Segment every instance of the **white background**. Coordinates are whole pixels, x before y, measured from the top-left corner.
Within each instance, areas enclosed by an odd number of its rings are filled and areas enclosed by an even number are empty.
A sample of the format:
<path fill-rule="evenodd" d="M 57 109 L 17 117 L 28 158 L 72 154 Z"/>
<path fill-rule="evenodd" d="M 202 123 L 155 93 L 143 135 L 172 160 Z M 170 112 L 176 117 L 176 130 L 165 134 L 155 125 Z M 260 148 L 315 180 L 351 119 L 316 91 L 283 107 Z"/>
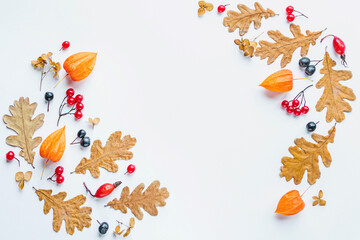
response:
<path fill-rule="evenodd" d="M 136 172 L 130 176 L 122 176 L 129 162 L 118 161 L 120 169 L 116 174 L 101 170 L 101 178 L 95 179 L 88 173 L 70 175 L 83 156 L 89 157 L 90 150 L 68 145 L 64 156 L 58 164 L 48 164 L 44 176 L 49 177 L 60 163 L 65 169 L 65 182 L 59 186 L 45 180 L 40 181 L 40 173 L 44 162 L 36 152 L 34 176 L 20 192 L 13 177 L 19 169 L 16 162 L 7 163 L 4 156 L 0 162 L 1 197 L 0 202 L 0 238 L 6 240 L 30 237 L 40 239 L 98 239 L 96 219 L 109 222 L 111 230 L 101 239 L 114 239 L 115 218 L 126 222 L 132 215 L 102 207 L 111 199 L 119 197 L 123 185 L 133 189 L 143 181 L 147 186 L 154 180 L 159 180 L 170 192 L 166 207 L 160 208 L 158 216 L 152 217 L 145 212 L 143 221 L 137 221 L 129 239 L 297 239 L 356 239 L 360 237 L 359 222 L 359 144 L 358 140 L 360 115 L 359 101 L 351 102 L 353 110 L 337 128 L 335 143 L 328 146 L 334 161 L 329 169 L 320 164 L 321 178 L 304 194 L 305 209 L 297 215 L 290 217 L 279 217 L 274 213 L 278 200 L 289 190 L 296 189 L 302 192 L 309 186 L 305 177 L 299 186 L 279 177 L 281 158 L 289 154 L 288 148 L 296 137 L 311 138 L 304 128 L 308 121 L 321 121 L 316 132 L 325 135 L 334 123 L 325 123 L 325 112 L 315 112 L 315 105 L 322 92 L 314 87 L 305 92 L 310 109 L 308 116 L 295 117 L 287 115 L 280 107 L 282 99 L 290 99 L 311 82 L 296 81 L 292 92 L 285 94 L 272 94 L 257 86 L 270 74 L 280 69 L 280 58 L 270 66 L 258 58 L 249 59 L 242 56 L 233 40 L 239 38 L 238 31 L 230 34 L 221 22 L 226 14 L 218 15 L 215 9 L 197 18 L 197 1 L 134 0 L 130 1 L 72 1 L 2 1 L 0 10 L 1 48 L 0 114 L 7 114 L 9 105 L 23 95 L 38 103 L 37 113 L 45 112 L 46 106 L 43 97 L 46 90 L 55 91 L 50 113 L 46 113 L 45 124 L 34 135 L 45 137 L 56 129 L 57 110 L 67 88 L 71 86 L 85 97 L 84 119 L 77 121 L 69 116 L 62 119 L 61 125 L 66 124 L 66 134 L 68 142 L 72 141 L 80 127 L 86 129 L 93 140 L 98 139 L 104 142 L 112 132 L 120 130 L 137 138 L 137 144 L 133 149 L 134 157 L 130 162 L 136 165 Z M 277 29 L 291 37 L 285 17 L 285 8 L 289 4 L 308 15 L 310 19 L 298 18 L 294 21 L 305 30 L 317 31 L 328 27 L 326 33 L 338 34 L 345 42 L 348 63 L 355 77 L 344 84 L 352 87 L 359 99 L 359 24 L 358 2 L 353 0 L 314 0 L 291 1 L 274 0 L 261 2 L 265 8 L 270 7 L 281 16 L 262 21 L 262 27 L 255 31 L 252 25 L 245 37 L 250 38 L 268 30 Z M 70 236 L 65 231 L 64 222 L 59 234 L 52 230 L 52 213 L 43 215 L 43 202 L 39 202 L 31 186 L 47 189 L 53 189 L 54 193 L 66 191 L 69 199 L 81 193 L 87 196 L 86 206 L 92 206 L 92 226 Z M 91 76 L 79 83 L 65 82 L 54 90 L 55 81 L 49 76 L 44 80 L 43 91 L 39 92 L 40 73 L 31 67 L 29 62 L 48 50 L 54 53 L 53 59 L 62 63 L 71 54 L 82 51 L 98 52 L 97 64 Z M 82 185 L 83 180 L 94 190 L 103 183 L 121 180 L 125 183 L 105 199 L 96 200 L 87 195 Z M 336 69 L 344 69 L 329 40 L 311 47 L 308 56 L 312 59 L 322 59 L 326 45 L 331 55 L 337 62 Z M 5 145 L 5 138 L 13 132 L 2 123 L 0 133 L 2 157 L 11 149 L 18 155 L 19 150 Z M 325 207 L 311 207 L 312 198 L 321 188 L 328 203 Z M 305 77 L 297 62 L 300 55 L 298 49 L 294 54 L 292 63 L 286 66 L 294 72 L 294 77 Z M 86 120 L 89 116 L 101 118 L 101 122 L 93 131 Z M 65 39 L 71 42 L 70 49 L 61 52 L 57 51 Z M 217 1 L 213 5 L 230 3 L 229 9 L 236 9 L 236 1 Z M 33 170 L 22 159 L 20 171 Z M 316 83 L 321 77 L 318 70 L 312 77 Z M 241 1 L 253 8 L 253 1 Z M 264 34 L 259 39 L 270 39 Z"/>

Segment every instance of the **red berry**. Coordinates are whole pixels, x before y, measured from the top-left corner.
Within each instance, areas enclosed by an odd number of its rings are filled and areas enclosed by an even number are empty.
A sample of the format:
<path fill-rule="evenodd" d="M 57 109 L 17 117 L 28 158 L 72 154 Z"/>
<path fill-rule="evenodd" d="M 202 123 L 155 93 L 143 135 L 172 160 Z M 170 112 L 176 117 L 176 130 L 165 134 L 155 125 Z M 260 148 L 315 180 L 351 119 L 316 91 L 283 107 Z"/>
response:
<path fill-rule="evenodd" d="M 294 21 L 295 17 L 293 14 L 289 14 L 286 18 L 288 22 L 290 22 Z"/>
<path fill-rule="evenodd" d="M 71 97 L 68 97 L 67 102 L 69 105 L 74 105 L 75 101 L 75 98 Z"/>
<path fill-rule="evenodd" d="M 83 111 L 84 105 L 80 102 L 78 102 L 76 105 L 76 109 L 81 111 L 82 109 Z"/>
<path fill-rule="evenodd" d="M 56 181 L 59 185 L 60 184 L 64 182 L 64 177 L 62 175 L 58 175 L 60 176 L 57 176 Z"/>
<path fill-rule="evenodd" d="M 81 94 L 77 94 L 79 95 L 76 95 L 75 100 L 77 102 L 82 102 L 83 100 L 83 96 Z"/>
<path fill-rule="evenodd" d="M 306 114 L 309 112 L 309 107 L 307 106 L 303 106 L 301 109 L 301 113 Z"/>
<path fill-rule="evenodd" d="M 69 98 L 70 97 L 74 96 L 75 92 L 73 88 L 69 88 L 66 92 L 66 94 Z"/>
<path fill-rule="evenodd" d="M 131 164 L 127 167 L 127 173 L 131 174 L 132 173 L 135 171 L 135 165 Z"/>
<path fill-rule="evenodd" d="M 6 154 L 6 159 L 9 161 L 13 160 L 15 157 L 15 156 L 14 152 L 10 151 Z"/>
<path fill-rule="evenodd" d="M 77 119 L 81 119 L 83 115 L 81 111 L 79 110 L 78 110 L 74 113 L 74 117 Z"/>
<path fill-rule="evenodd" d="M 219 5 L 217 9 L 219 13 L 223 13 L 225 11 L 226 7 L 223 5 Z"/>
<path fill-rule="evenodd" d="M 345 52 L 345 45 L 343 41 L 339 38 L 335 36 L 334 35 L 333 44 L 333 45 L 335 52 L 339 54 L 339 55 L 343 55 Z"/>
<path fill-rule="evenodd" d="M 294 107 L 290 106 L 289 105 L 286 109 L 287 112 L 289 113 L 293 113 L 294 111 Z"/>
<path fill-rule="evenodd" d="M 65 169 L 61 166 L 58 166 L 55 170 L 55 174 L 59 176 L 62 175 L 62 174 L 64 170 Z"/>
<path fill-rule="evenodd" d="M 301 110 L 299 108 L 295 108 L 294 110 L 294 114 L 295 116 L 299 116 L 301 114 Z"/>
<path fill-rule="evenodd" d="M 64 41 L 62 44 L 62 48 L 67 49 L 68 47 L 69 49 L 70 43 L 69 41 Z"/>
<path fill-rule="evenodd" d="M 287 108 L 289 106 L 289 102 L 287 100 L 283 100 L 285 101 L 282 101 L 281 105 L 283 108 Z"/>
<path fill-rule="evenodd" d="M 292 103 L 293 108 L 294 107 L 298 107 L 300 103 L 298 100 L 293 100 Z"/>
<path fill-rule="evenodd" d="M 294 10 L 294 7 L 292 6 L 288 6 L 286 9 L 287 14 L 292 14 Z"/>

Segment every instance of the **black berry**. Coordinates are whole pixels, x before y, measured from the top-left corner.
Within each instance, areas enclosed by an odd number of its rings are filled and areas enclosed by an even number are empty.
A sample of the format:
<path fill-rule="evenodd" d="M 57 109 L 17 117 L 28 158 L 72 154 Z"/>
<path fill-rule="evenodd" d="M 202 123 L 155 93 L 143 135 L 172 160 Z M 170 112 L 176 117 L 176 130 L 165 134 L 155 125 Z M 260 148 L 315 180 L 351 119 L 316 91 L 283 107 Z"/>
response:
<path fill-rule="evenodd" d="M 82 129 L 80 129 L 77 134 L 78 137 L 80 138 L 84 138 L 86 135 L 86 131 Z"/>
<path fill-rule="evenodd" d="M 310 60 L 309 58 L 305 57 L 304 57 L 300 59 L 299 62 L 299 66 L 303 68 L 304 68 L 309 66 L 311 61 Z"/>
<path fill-rule="evenodd" d="M 109 228 L 109 227 L 108 223 L 104 222 L 102 222 L 99 227 L 99 229 L 98 229 L 101 234 L 106 234 Z"/>
<path fill-rule="evenodd" d="M 85 137 L 80 140 L 80 145 L 83 147 L 89 147 L 91 142 L 89 137 Z"/>
<path fill-rule="evenodd" d="M 48 101 L 52 101 L 54 97 L 54 94 L 51 92 L 46 92 L 45 95 L 45 100 Z"/>
<path fill-rule="evenodd" d="M 315 131 L 315 130 L 317 126 L 315 122 L 309 122 L 309 124 L 308 122 L 306 126 L 307 130 L 307 131 L 311 132 Z"/>
<path fill-rule="evenodd" d="M 310 65 L 306 67 L 305 71 L 306 75 L 311 76 L 315 73 L 316 69 L 317 68 L 313 65 Z"/>

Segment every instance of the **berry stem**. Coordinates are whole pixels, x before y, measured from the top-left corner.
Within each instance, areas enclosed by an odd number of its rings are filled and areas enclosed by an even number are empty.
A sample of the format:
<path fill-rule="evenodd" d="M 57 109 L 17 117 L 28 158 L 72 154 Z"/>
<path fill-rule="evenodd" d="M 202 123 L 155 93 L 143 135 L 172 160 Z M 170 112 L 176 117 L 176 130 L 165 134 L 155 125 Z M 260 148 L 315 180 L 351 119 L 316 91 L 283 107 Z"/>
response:
<path fill-rule="evenodd" d="M 83 184 L 87 192 L 88 193 L 93 197 L 95 197 L 88 188 L 85 183 L 84 181 Z"/>
<path fill-rule="evenodd" d="M 128 228 L 130 228 L 130 227 L 122 222 L 121 222 L 117 220 L 115 221 L 119 222 L 117 223 L 123 225 Z"/>
<path fill-rule="evenodd" d="M 14 157 L 14 159 L 18 161 L 19 166 L 20 168 L 20 162 L 18 158 Z"/>
<path fill-rule="evenodd" d="M 335 37 L 336 37 L 336 36 L 332 34 L 329 34 L 325 36 L 320 40 L 320 43 L 326 38 L 330 36 Z M 326 29 L 325 28 L 325 30 L 326 30 Z M 323 29 L 323 31 L 324 31 L 324 30 Z"/>
<path fill-rule="evenodd" d="M 52 179 L 55 175 L 55 172 L 51 177 L 47 178 L 47 180 L 50 180 L 54 182 L 56 181 Z"/>
<path fill-rule="evenodd" d="M 300 14 L 302 15 L 300 16 L 303 16 L 307 18 L 309 18 L 301 12 L 296 10 L 293 11 L 296 12 Z M 295 17 L 297 17 L 296 15 Z"/>

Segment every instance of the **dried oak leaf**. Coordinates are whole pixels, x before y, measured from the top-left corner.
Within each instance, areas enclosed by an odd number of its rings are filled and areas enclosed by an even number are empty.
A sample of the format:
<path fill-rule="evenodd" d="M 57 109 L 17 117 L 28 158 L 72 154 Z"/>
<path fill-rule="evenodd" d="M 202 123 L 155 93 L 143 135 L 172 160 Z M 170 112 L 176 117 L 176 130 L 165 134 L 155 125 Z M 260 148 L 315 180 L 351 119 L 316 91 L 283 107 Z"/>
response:
<path fill-rule="evenodd" d="M 228 32 L 234 32 L 239 27 L 239 33 L 241 37 L 247 33 L 252 22 L 254 22 L 254 28 L 257 29 L 261 27 L 261 22 L 262 18 L 266 19 L 270 17 L 274 17 L 276 14 L 272 10 L 268 9 L 265 10 L 257 1 L 254 5 L 255 6 L 254 10 L 249 8 L 245 5 L 239 3 L 237 6 L 241 13 L 231 10 L 230 9 L 227 13 L 228 16 L 224 18 L 223 23 L 224 27 L 229 27 Z"/>
<path fill-rule="evenodd" d="M 333 143 L 335 135 L 336 129 L 334 125 L 328 132 L 329 133 L 326 137 L 318 134 L 312 134 L 312 138 L 316 141 L 316 144 L 307 141 L 303 138 L 299 138 L 294 141 L 296 146 L 289 147 L 289 151 L 294 157 L 288 157 L 286 156 L 282 158 L 282 164 L 280 176 L 286 178 L 286 181 L 290 181 L 293 177 L 295 184 L 300 184 L 305 173 L 305 170 L 307 170 L 307 179 L 309 184 L 313 184 L 317 181 L 315 180 L 320 178 L 319 161 L 319 155 L 322 159 L 322 163 L 327 167 L 330 167 L 332 160 L 331 156 L 327 148 L 328 143 Z"/>
<path fill-rule="evenodd" d="M 323 63 L 323 67 L 320 71 L 320 73 L 325 75 L 317 82 L 316 87 L 319 89 L 324 87 L 324 91 L 323 94 L 316 104 L 316 111 L 321 112 L 325 107 L 327 108 L 326 121 L 329 122 L 334 119 L 338 122 L 344 121 L 345 117 L 344 112 L 351 112 L 352 109 L 349 103 L 344 100 L 345 99 L 352 101 L 356 100 L 356 97 L 351 88 L 341 85 L 338 81 L 344 81 L 348 80 L 352 78 L 352 72 L 347 70 L 334 70 L 333 68 L 337 63 L 332 59 L 330 57 L 328 52 L 326 52 L 324 58 Z"/>
<path fill-rule="evenodd" d="M 96 178 L 100 177 L 100 172 L 99 168 L 101 167 L 111 172 L 118 172 L 118 165 L 114 162 L 117 160 L 128 160 L 133 157 L 133 153 L 129 151 L 136 143 L 136 138 L 133 138 L 129 135 L 124 136 L 121 140 L 122 135 L 121 131 L 117 131 L 112 134 L 107 141 L 105 146 L 103 147 L 100 140 L 95 140 L 91 148 L 91 155 L 89 159 L 84 157 L 78 165 L 75 170 L 76 173 L 80 173 L 85 174 L 88 169 L 92 176 Z"/>
<path fill-rule="evenodd" d="M 27 171 L 25 174 L 22 172 L 17 172 L 15 176 L 15 178 L 16 182 L 20 182 L 19 183 L 18 185 L 21 190 L 22 190 L 24 186 L 24 182 L 26 181 L 26 182 L 30 180 L 32 176 L 32 172 L 31 171 Z"/>
<path fill-rule="evenodd" d="M 290 30 L 295 38 L 290 38 L 283 35 L 279 30 L 273 31 L 274 30 L 268 31 L 268 35 L 276 42 L 274 43 L 269 42 L 263 40 L 259 42 L 260 46 L 255 50 L 255 55 L 263 59 L 268 58 L 267 64 L 269 65 L 273 63 L 280 55 L 283 55 L 281 62 L 281 68 L 284 68 L 287 64 L 291 62 L 292 56 L 294 52 L 297 48 L 301 47 L 301 56 L 304 57 L 307 55 L 310 45 L 310 44 L 315 45 L 317 40 L 323 32 L 321 31 L 311 33 L 308 29 L 305 36 L 301 32 L 300 26 L 293 24 L 290 25 Z"/>
<path fill-rule="evenodd" d="M 40 189 L 38 190 L 34 188 L 36 193 L 38 196 L 40 201 L 44 200 L 44 214 L 48 214 L 52 208 L 53 210 L 53 228 L 56 233 L 60 230 L 63 221 L 65 221 L 66 232 L 71 235 L 75 232 L 75 227 L 80 231 L 82 231 L 84 227 L 91 227 L 91 219 L 90 215 L 92 211 L 91 207 L 79 207 L 84 204 L 86 200 L 86 197 L 82 195 L 79 195 L 69 200 L 65 201 L 64 200 L 67 196 L 66 192 L 61 192 L 55 195 L 51 195 L 53 190 L 46 190 Z"/>
<path fill-rule="evenodd" d="M 143 216 L 142 208 L 152 216 L 157 216 L 158 213 L 157 206 L 161 206 L 161 207 L 166 205 L 165 199 L 169 197 L 169 193 L 166 188 L 160 188 L 160 182 L 156 180 L 150 184 L 148 188 L 143 192 L 145 185 L 142 183 L 136 187 L 130 195 L 129 187 L 124 187 L 122 191 L 120 199 L 116 199 L 116 198 L 109 202 L 106 206 L 109 206 L 114 209 L 122 211 L 123 213 L 127 213 L 127 209 L 128 207 L 137 219 L 142 220 Z"/>
<path fill-rule="evenodd" d="M 11 129 L 17 133 L 17 136 L 13 135 L 6 138 L 6 143 L 12 146 L 21 148 L 20 154 L 27 162 L 33 166 L 33 164 L 35 153 L 32 149 L 36 148 L 41 142 L 43 138 L 39 137 L 33 138 L 35 131 L 43 125 L 44 114 L 40 114 L 32 119 L 38 103 L 29 104 L 29 98 L 25 98 L 21 97 L 18 101 L 16 99 L 13 106 L 12 104 L 9 108 L 11 115 L 4 115 L 3 119 L 7 127 L 7 128 Z"/>

